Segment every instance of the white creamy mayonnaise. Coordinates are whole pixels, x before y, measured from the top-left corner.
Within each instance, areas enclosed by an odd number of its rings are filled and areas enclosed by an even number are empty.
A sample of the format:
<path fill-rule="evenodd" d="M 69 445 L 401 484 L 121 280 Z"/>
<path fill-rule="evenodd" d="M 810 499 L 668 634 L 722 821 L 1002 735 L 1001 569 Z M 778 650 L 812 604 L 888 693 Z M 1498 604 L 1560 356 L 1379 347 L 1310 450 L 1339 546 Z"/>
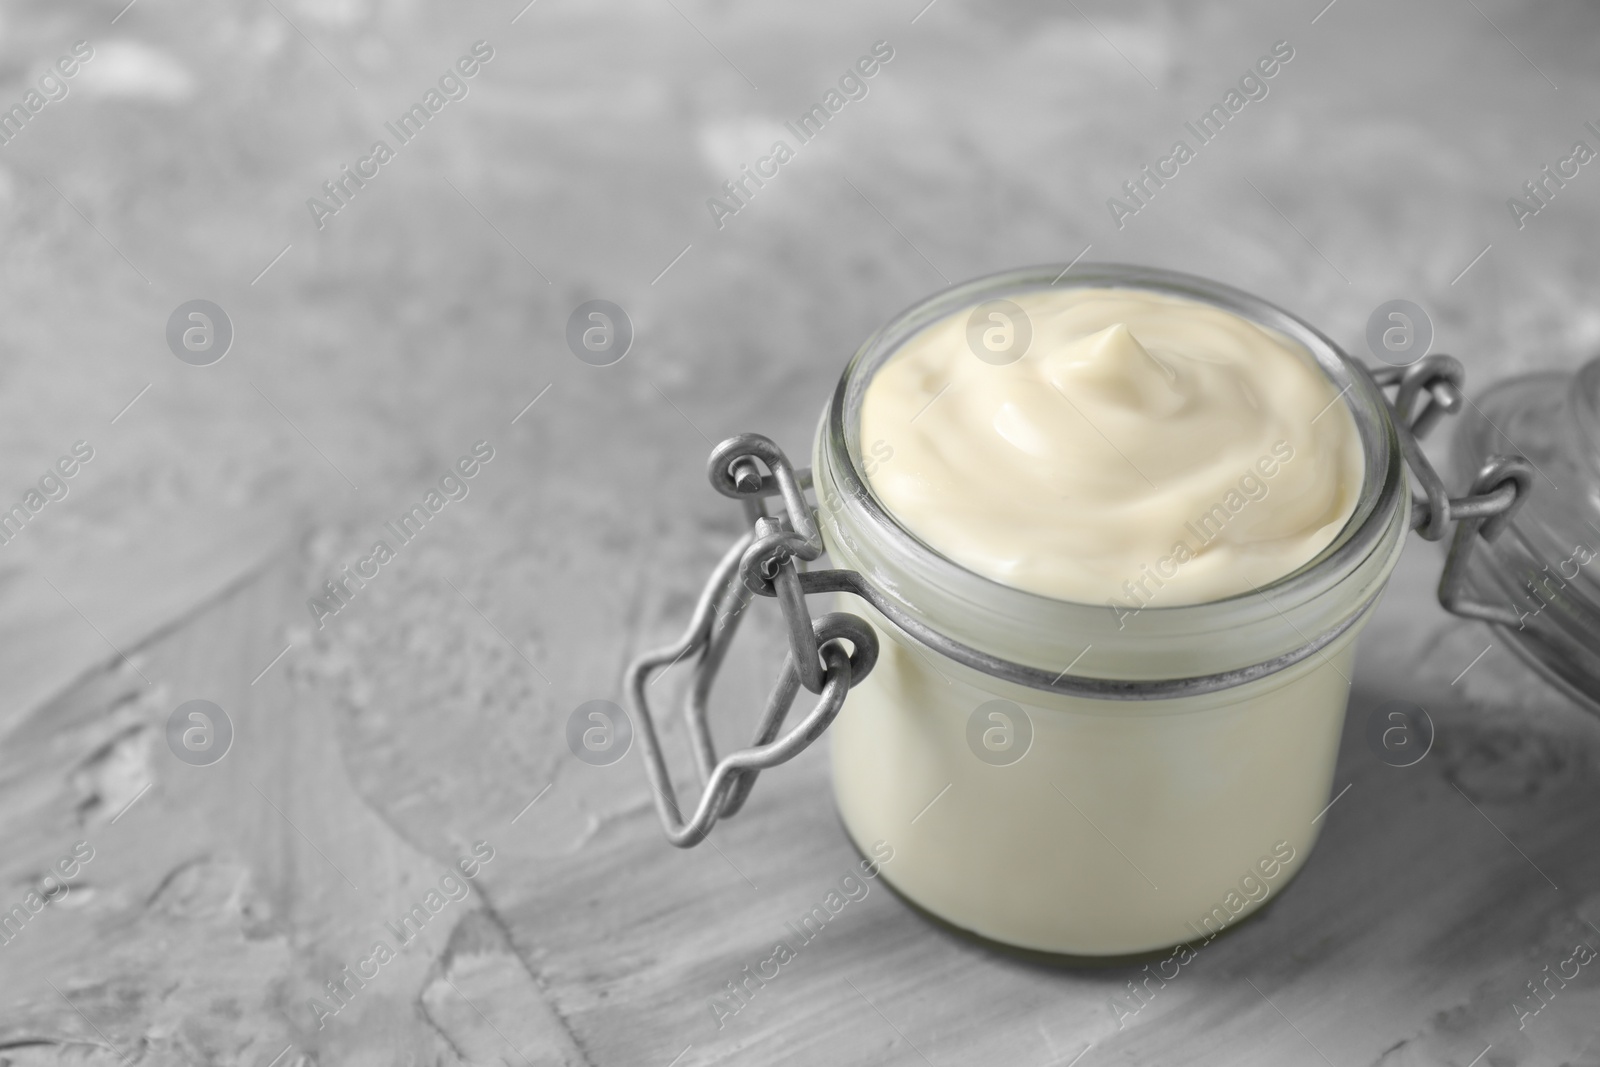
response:
<path fill-rule="evenodd" d="M 861 436 L 891 458 L 875 463 L 867 478 L 874 493 L 905 528 L 950 560 L 1007 585 L 1058 599 L 1111 605 L 1121 620 L 1145 608 L 1197 604 L 1249 592 L 1299 569 L 1331 542 L 1352 514 L 1362 485 L 1363 448 L 1351 411 L 1307 350 L 1298 342 L 1218 307 L 1130 287 L 1031 290 L 938 320 L 910 338 L 869 382 L 860 411 Z"/>

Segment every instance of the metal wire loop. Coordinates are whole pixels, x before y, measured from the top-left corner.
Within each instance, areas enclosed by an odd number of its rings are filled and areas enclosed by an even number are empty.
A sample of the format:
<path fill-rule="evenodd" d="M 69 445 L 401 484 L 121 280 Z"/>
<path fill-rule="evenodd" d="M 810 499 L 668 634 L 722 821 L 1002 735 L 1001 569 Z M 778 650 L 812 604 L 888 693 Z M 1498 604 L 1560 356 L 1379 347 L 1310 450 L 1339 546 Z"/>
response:
<path fill-rule="evenodd" d="M 1448 489 L 1422 450 L 1420 441 L 1444 415 L 1459 412 L 1465 399 L 1461 389 L 1464 382 L 1464 368 L 1455 357 L 1442 354 L 1427 355 L 1408 367 L 1379 367 L 1370 370 L 1371 377 L 1380 387 L 1396 386 L 1396 397 L 1392 402 L 1386 398 L 1405 460 L 1423 494 L 1413 507 L 1413 529 L 1427 541 L 1441 540 L 1449 530 L 1450 513 Z"/>
<path fill-rule="evenodd" d="M 724 495 L 737 499 L 778 495 L 783 499 L 790 527 L 797 536 L 790 546 L 791 553 L 804 561 L 815 559 L 825 550 L 810 506 L 805 499 L 803 489 L 809 482 L 809 474 L 802 480 L 780 447 L 764 435 L 745 433 L 726 439 L 713 449 L 708 464 L 708 476 L 713 488 Z M 753 475 L 759 473 L 753 463 L 758 459 L 773 473 L 761 477 L 757 487 Z"/>
<path fill-rule="evenodd" d="M 745 434 L 720 443 L 712 453 L 708 476 L 719 493 L 743 501 L 753 526 L 724 553 L 702 591 L 686 631 L 675 644 L 641 655 L 625 672 L 629 712 L 636 724 L 657 811 L 670 843 L 689 848 L 704 839 L 718 819 L 733 816 L 745 802 L 760 770 L 791 760 L 813 742 L 839 714 L 848 689 L 868 675 L 878 658 L 878 635 L 864 619 L 848 613 L 829 613 L 812 620 L 806 607 L 800 564 L 821 554 L 822 541 L 803 491 L 810 483 L 809 471 L 794 469 L 777 445 L 761 435 Z M 750 746 L 718 758 L 708 723 L 707 708 L 712 684 L 752 597 L 777 597 L 789 636 L 789 651 L 760 717 Z M 691 814 L 685 818 L 669 773 L 647 696 L 653 675 L 690 656 L 692 676 L 683 704 L 690 745 L 704 789 Z M 801 687 L 820 695 L 816 705 L 780 738 L 779 733 Z M 785 515 L 767 515 L 759 502 L 772 494 L 784 498 Z M 757 461 L 773 473 L 762 476 Z"/>
<path fill-rule="evenodd" d="M 1518 504 L 1527 498 L 1534 484 L 1535 469 L 1530 461 L 1520 456 L 1493 455 L 1487 459 L 1471 487 L 1472 495 L 1459 502 L 1452 501 L 1452 512 L 1465 518 L 1483 516 L 1482 536 L 1487 540 L 1494 540 L 1512 517 Z M 1511 497 L 1503 506 L 1494 503 L 1509 492 Z"/>
<path fill-rule="evenodd" d="M 741 579 L 750 590 L 758 595 L 770 597 L 777 595 L 774 583 L 784 565 L 799 555 L 793 548 L 797 535 L 787 528 L 785 519 L 768 518 L 764 527 L 758 522 L 755 539 L 746 550 L 740 564 Z"/>
<path fill-rule="evenodd" d="M 1380 387 L 1397 386 L 1395 399 L 1388 403 L 1404 459 L 1424 495 L 1413 500 L 1413 529 L 1426 540 L 1441 540 L 1455 526 L 1438 589 L 1438 600 L 1445 609 L 1460 616 L 1503 625 L 1520 625 L 1520 616 L 1512 607 L 1490 604 L 1472 596 L 1467 583 L 1469 561 L 1480 537 L 1488 542 L 1497 538 L 1532 490 L 1534 470 L 1530 462 L 1522 456 L 1490 455 L 1463 497 L 1452 497 L 1423 451 L 1419 440 L 1445 415 L 1458 413 L 1465 403 L 1463 366 L 1454 357 L 1435 353 L 1406 368 L 1372 368 L 1371 377 Z"/>
<path fill-rule="evenodd" d="M 1465 369 L 1456 357 L 1440 353 L 1425 356 L 1405 369 L 1401 377 L 1396 400 L 1396 410 L 1416 438 L 1425 437 L 1444 415 L 1459 413 L 1465 401 L 1464 393 Z M 1419 408 L 1418 403 L 1425 398 L 1428 403 Z"/>

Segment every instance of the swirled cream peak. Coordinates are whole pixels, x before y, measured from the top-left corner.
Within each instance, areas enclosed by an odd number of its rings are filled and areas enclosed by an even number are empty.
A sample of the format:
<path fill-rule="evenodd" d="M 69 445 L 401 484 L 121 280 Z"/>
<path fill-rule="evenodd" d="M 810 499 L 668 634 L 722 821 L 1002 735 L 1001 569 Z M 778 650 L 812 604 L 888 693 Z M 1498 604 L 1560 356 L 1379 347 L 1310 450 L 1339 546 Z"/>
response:
<path fill-rule="evenodd" d="M 874 445 L 869 481 L 874 493 L 908 530 L 952 561 L 1007 585 L 1059 599 L 1114 605 L 1122 616 L 1144 608 L 1200 603 L 1245 593 L 1293 572 L 1328 545 L 1353 513 L 1361 486 L 1364 455 L 1354 418 L 1330 380 L 1300 343 L 1215 306 L 1141 289 L 1030 290 L 1010 297 L 1011 310 L 990 304 L 952 314 L 913 335 L 870 381 L 861 408 L 861 439 Z"/>

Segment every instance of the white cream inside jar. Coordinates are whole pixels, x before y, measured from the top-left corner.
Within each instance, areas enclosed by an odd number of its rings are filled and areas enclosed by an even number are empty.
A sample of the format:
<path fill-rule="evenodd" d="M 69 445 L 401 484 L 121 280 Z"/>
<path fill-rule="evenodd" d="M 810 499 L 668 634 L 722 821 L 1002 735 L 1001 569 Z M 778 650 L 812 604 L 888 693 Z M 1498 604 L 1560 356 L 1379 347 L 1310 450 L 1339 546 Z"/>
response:
<path fill-rule="evenodd" d="M 1052 598 L 1109 605 L 1121 612 L 1218 600 L 1257 589 L 1305 565 L 1333 540 L 1356 508 L 1364 462 L 1361 439 L 1351 413 L 1305 348 L 1290 338 L 1218 307 L 1181 297 L 1137 289 L 1070 288 L 1035 290 L 949 314 L 910 337 L 872 379 L 861 405 L 861 437 L 889 459 L 875 464 L 868 479 L 874 493 L 907 529 L 954 562 L 1004 584 Z"/>

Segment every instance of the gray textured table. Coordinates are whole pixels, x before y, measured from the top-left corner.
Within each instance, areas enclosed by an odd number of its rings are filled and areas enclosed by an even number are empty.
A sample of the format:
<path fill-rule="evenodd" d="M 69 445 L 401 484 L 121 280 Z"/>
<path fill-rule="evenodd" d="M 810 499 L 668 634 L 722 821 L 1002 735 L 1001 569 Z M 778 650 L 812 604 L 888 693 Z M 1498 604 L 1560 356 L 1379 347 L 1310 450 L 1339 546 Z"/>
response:
<path fill-rule="evenodd" d="M 1308 869 L 1262 917 L 1214 944 L 1131 1020 L 1112 1007 L 1134 970 L 1074 970 L 1019 962 L 942 932 L 876 887 L 720 1029 L 709 1002 L 856 862 L 833 814 L 822 750 L 766 776 L 747 810 L 690 853 L 662 843 L 636 755 L 601 769 L 572 758 L 563 731 L 581 701 L 618 698 L 622 664 L 675 632 L 736 518 L 701 475 L 709 442 L 751 428 L 803 452 L 822 400 L 855 344 L 896 310 L 946 283 L 1023 263 L 1088 258 L 1152 263 L 1223 279 L 1291 307 L 1359 354 L 1369 312 L 1392 297 L 1419 301 L 1477 384 L 1518 369 L 1574 366 L 1599 346 L 1600 171 L 1587 164 L 1521 226 L 1506 202 L 1600 123 L 1594 3 L 1245 4 L 819 3 L 777 8 L 651 0 L 426 5 L 320 0 L 221 5 L 25 0 L 4 12 L 0 103 L 28 114 L 0 151 L 6 301 L 0 494 L 10 506 L 80 439 L 95 454 L 1 551 L 0 903 L 26 911 L 0 948 L 0 1064 L 58 1063 L 953 1064 L 1600 1064 L 1600 971 L 1588 965 L 1520 1028 L 1516 1004 L 1582 940 L 1600 947 L 1600 729 L 1522 670 L 1491 631 L 1446 617 L 1431 601 L 1438 553 L 1414 543 L 1364 643 L 1333 809 Z M 482 440 L 494 458 L 336 614 L 318 620 L 306 606 Z M 1107 206 L 1280 40 L 1294 57 L 1137 212 Z M 1359 736 L 1368 709 L 1402 697 L 1429 707 L 1439 736 L 1427 760 L 1402 771 L 1376 761 Z M 726 738 L 744 733 L 782 646 L 774 615 L 763 613 L 728 671 L 718 720 Z M 596 297 L 623 305 L 637 330 L 627 358 L 602 369 L 575 360 L 562 333 L 573 307 Z M 175 307 L 200 297 L 222 306 L 235 332 L 227 358 L 203 368 L 175 359 L 163 331 Z M 192 698 L 220 704 L 235 733 L 226 759 L 192 767 L 168 747 L 168 717 Z M 880 40 L 894 51 L 865 87 L 804 144 L 785 131 Z M 794 152 L 735 212 L 722 189 L 784 138 Z M 431 889 L 438 906 L 391 961 L 362 962 Z M 63 868 L 72 887 L 32 913 L 26 896 Z M 445 877 L 478 843 L 477 874 L 462 900 Z M 493 55 L 446 81 L 434 111 L 426 96 L 482 40 Z M 429 121 L 403 140 L 388 131 L 420 101 Z M 38 87 L 80 39 L 93 55 Z"/>

